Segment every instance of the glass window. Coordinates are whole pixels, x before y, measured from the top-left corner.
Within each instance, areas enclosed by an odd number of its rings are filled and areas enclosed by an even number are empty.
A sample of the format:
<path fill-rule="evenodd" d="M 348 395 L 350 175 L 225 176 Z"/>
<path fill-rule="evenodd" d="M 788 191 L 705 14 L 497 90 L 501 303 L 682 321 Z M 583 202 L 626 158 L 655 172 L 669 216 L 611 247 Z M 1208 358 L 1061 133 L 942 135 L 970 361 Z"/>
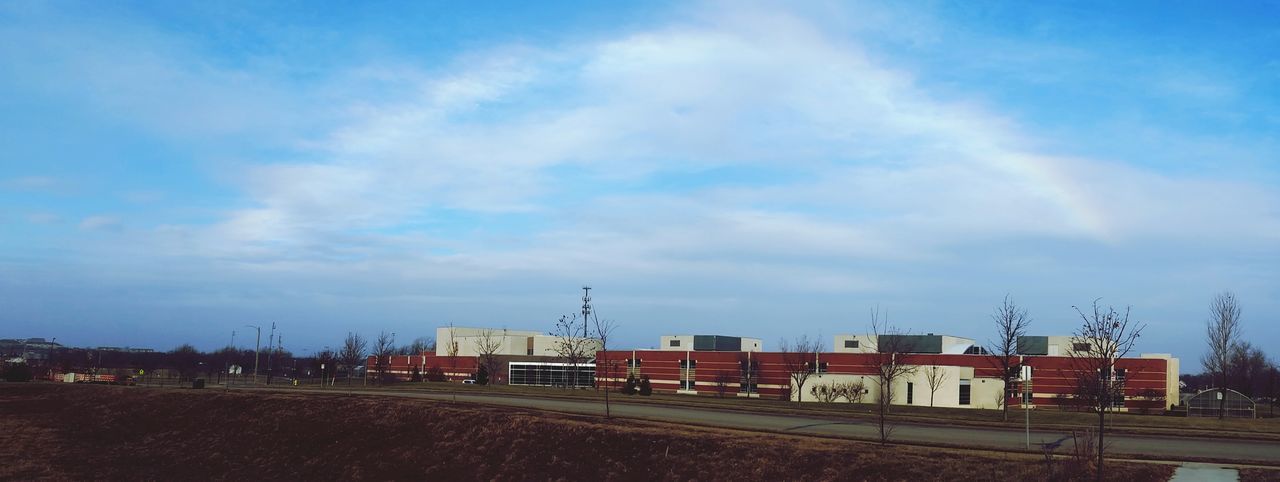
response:
<path fill-rule="evenodd" d="M 844 343 L 844 347 L 847 348 L 858 348 L 859 346 L 859 341 L 857 340 L 845 340 Z"/>
<path fill-rule="evenodd" d="M 913 404 L 913 392 L 914 384 L 911 382 L 907 382 L 907 397 L 906 404 Z"/>
<path fill-rule="evenodd" d="M 669 345 L 671 347 L 681 347 L 680 340 L 676 339 L 671 339 Z"/>
<path fill-rule="evenodd" d="M 971 397 L 971 388 L 970 384 L 971 380 L 960 380 L 959 393 L 959 405 L 970 405 Z"/>

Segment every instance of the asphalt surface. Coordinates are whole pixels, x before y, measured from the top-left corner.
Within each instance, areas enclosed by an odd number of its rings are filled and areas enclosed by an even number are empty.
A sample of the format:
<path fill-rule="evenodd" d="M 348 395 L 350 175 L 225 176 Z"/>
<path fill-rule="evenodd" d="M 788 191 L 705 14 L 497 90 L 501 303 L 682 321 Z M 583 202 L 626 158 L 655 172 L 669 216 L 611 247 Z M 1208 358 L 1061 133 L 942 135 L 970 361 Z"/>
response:
<path fill-rule="evenodd" d="M 611 415 L 617 417 L 704 426 L 870 440 L 879 440 L 878 425 L 872 420 L 835 419 L 800 415 L 764 414 L 738 411 L 614 402 Z M 1109 455 L 1142 455 L 1171 460 L 1204 459 L 1241 462 L 1261 462 L 1280 466 L 1280 442 L 1191 437 L 1176 437 L 1121 434 L 1107 434 L 1106 439 Z M 995 428 L 921 424 L 901 422 L 895 425 L 891 437 L 892 441 L 1003 450 L 1023 450 L 1026 443 L 1026 432 Z M 604 408 L 602 402 L 520 396 L 457 394 L 434 392 L 388 392 L 367 392 L 382 395 L 432 399 L 517 407 L 580 414 L 603 415 Z M 1033 449 L 1040 450 L 1038 443 L 1051 443 L 1069 435 L 1063 432 L 1031 430 L 1030 439 Z M 1056 452 L 1065 455 L 1072 446 L 1068 438 Z"/>

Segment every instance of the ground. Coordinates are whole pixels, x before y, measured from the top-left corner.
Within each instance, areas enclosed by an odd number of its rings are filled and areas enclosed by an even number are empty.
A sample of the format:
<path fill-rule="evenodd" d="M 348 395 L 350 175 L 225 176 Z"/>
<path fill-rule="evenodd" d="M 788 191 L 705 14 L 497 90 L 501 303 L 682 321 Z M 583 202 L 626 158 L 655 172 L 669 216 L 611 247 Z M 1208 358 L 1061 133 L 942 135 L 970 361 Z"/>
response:
<path fill-rule="evenodd" d="M 280 479 L 589 480 L 1044 480 L 1049 472 L 1062 473 L 1071 470 L 1069 461 L 1058 461 L 1053 469 L 1026 455 L 879 445 L 868 443 L 675 426 L 666 424 L 374 396 L 285 394 L 33 383 L 0 385 L 0 433 L 6 434 L 0 453 L 0 479 L 166 479 Z M 1109 480 L 1166 480 L 1173 468 L 1164 465 L 1111 463 Z"/>

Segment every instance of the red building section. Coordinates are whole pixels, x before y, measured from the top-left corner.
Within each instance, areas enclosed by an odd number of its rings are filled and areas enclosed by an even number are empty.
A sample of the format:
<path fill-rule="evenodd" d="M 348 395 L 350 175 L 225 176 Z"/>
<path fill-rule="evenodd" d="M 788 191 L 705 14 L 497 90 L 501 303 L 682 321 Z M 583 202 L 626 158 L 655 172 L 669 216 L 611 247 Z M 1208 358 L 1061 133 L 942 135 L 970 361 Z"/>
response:
<path fill-rule="evenodd" d="M 477 370 L 477 358 L 460 356 L 453 357 L 443 356 L 428 353 L 421 355 L 394 355 L 390 357 L 389 362 L 385 370 L 385 375 L 400 380 L 408 381 L 415 378 L 415 373 L 422 379 L 441 381 L 457 381 L 472 378 Z M 367 372 L 370 376 L 376 376 L 377 366 L 377 357 L 369 356 L 366 362 Z"/>
<path fill-rule="evenodd" d="M 610 385 L 619 384 L 630 375 L 648 378 L 654 391 L 693 392 L 716 395 L 722 389 L 730 396 L 745 394 L 743 372 L 749 362 L 755 369 L 754 386 L 749 391 L 761 397 L 786 399 L 790 397 L 791 378 L 784 362 L 786 354 L 775 352 L 733 352 L 639 350 L 599 352 L 598 359 L 610 359 L 616 368 L 611 369 L 607 378 Z M 1165 407 L 1168 360 L 1156 358 L 1127 358 L 1116 361 L 1117 375 L 1124 379 L 1125 409 L 1161 409 Z M 1032 367 L 1032 404 L 1038 407 L 1070 407 L 1077 387 L 1072 358 L 1055 356 L 1024 356 L 1020 362 Z M 986 355 L 911 354 L 902 356 L 904 364 L 920 366 L 930 365 L 973 368 L 973 379 L 999 380 L 1001 371 L 997 357 Z M 805 355 L 810 371 L 817 365 L 819 374 L 875 376 L 878 355 L 870 353 L 820 353 Z M 596 366 L 597 384 L 606 383 L 605 371 Z M 1005 401 L 1017 406 L 1020 400 L 1016 394 Z"/>

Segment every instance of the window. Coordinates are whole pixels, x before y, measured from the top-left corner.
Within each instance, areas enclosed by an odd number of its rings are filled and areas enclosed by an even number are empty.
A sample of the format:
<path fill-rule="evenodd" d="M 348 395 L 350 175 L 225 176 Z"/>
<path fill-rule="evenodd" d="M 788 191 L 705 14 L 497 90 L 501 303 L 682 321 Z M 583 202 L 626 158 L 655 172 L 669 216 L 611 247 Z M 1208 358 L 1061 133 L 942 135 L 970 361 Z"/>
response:
<path fill-rule="evenodd" d="M 847 348 L 858 348 L 859 346 L 859 341 L 857 340 L 845 340 L 844 343 L 844 347 Z"/>
<path fill-rule="evenodd" d="M 810 372 L 819 374 L 823 373 L 827 373 L 828 369 L 828 362 L 821 362 L 817 364 L 816 372 L 814 369 L 812 364 L 806 363 L 806 366 L 810 367 Z"/>
<path fill-rule="evenodd" d="M 959 393 L 959 405 L 970 405 L 971 397 L 971 385 L 970 387 L 971 380 L 960 380 Z"/>
<path fill-rule="evenodd" d="M 1122 368 L 1117 368 L 1115 371 L 1116 374 L 1115 379 L 1118 382 L 1123 383 L 1126 378 L 1126 369 Z"/>
<path fill-rule="evenodd" d="M 685 390 L 695 390 L 695 380 L 680 380 L 680 389 Z"/>
<path fill-rule="evenodd" d="M 1090 347 L 1088 343 L 1073 343 L 1073 350 L 1077 352 L 1090 352 Z"/>
<path fill-rule="evenodd" d="M 907 397 L 906 402 L 908 405 L 913 404 L 913 392 L 914 384 L 911 382 L 907 382 Z"/>
<path fill-rule="evenodd" d="M 680 340 L 677 339 L 674 339 L 670 340 L 669 345 L 671 347 L 681 347 Z"/>
<path fill-rule="evenodd" d="M 985 355 L 990 354 L 983 346 L 974 345 L 966 349 L 964 353 L 967 354 L 972 354 Z"/>
<path fill-rule="evenodd" d="M 758 386 L 757 382 L 753 382 L 749 384 L 745 383 L 740 384 L 740 393 L 759 393 Z"/>
<path fill-rule="evenodd" d="M 697 361 L 695 360 L 685 360 L 683 359 L 678 362 L 681 369 L 696 369 Z"/>

